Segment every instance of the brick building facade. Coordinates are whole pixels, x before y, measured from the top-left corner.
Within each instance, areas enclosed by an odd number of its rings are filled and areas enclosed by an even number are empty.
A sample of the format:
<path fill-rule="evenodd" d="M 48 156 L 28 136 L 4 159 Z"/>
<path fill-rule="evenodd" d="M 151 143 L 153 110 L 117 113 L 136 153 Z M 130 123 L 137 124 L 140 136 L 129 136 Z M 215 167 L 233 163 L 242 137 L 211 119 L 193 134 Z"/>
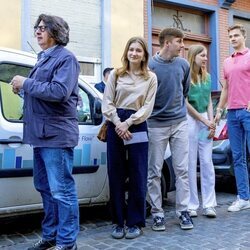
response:
<path fill-rule="evenodd" d="M 148 40 L 150 49 L 153 55 L 158 48 L 157 39 L 157 35 L 162 27 L 163 29 L 166 23 L 165 27 L 170 26 L 178 27 L 183 30 L 186 36 L 185 43 L 185 49 L 187 52 L 189 45 L 196 43 L 202 43 L 208 48 L 209 58 L 208 69 L 211 75 L 213 89 L 220 89 L 220 81 L 222 81 L 222 65 L 224 60 L 232 51 L 229 45 L 227 27 L 235 23 L 242 23 L 246 28 L 248 33 L 247 46 L 250 47 L 250 0 L 175 0 L 144 0 L 144 35 Z M 182 55 L 185 56 L 186 52 Z"/>
<path fill-rule="evenodd" d="M 4 34 L 0 42 L 0 46 L 19 49 L 27 51 L 32 51 L 27 41 L 38 51 L 39 49 L 33 34 L 33 28 L 34 22 L 40 12 L 44 13 L 58 15 L 64 17 L 69 24 L 71 29 L 70 34 L 70 41 L 68 48 L 86 61 L 82 68 L 87 71 L 89 81 L 94 82 L 100 81 L 102 77 L 101 71 L 108 66 L 119 67 L 121 62 L 121 55 L 127 40 L 133 36 L 144 36 L 148 42 L 150 53 L 154 54 L 159 49 L 158 40 L 158 34 L 162 28 L 173 26 L 181 28 L 186 33 L 185 44 L 185 50 L 182 56 L 186 56 L 189 45 L 196 43 L 203 43 L 207 48 L 209 53 L 208 68 L 212 78 L 212 83 L 213 89 L 219 89 L 222 78 L 222 64 L 224 60 L 231 52 L 228 40 L 227 27 L 235 23 L 243 23 L 248 32 L 247 46 L 250 47 L 250 0 L 129 0 L 124 0 L 120 1 L 114 0 L 77 0 L 73 1 L 65 0 L 14 0 L 10 1 L 0 0 L 2 4 L 0 19 L 1 23 L 5 23 L 0 28 L 1 34 Z"/>

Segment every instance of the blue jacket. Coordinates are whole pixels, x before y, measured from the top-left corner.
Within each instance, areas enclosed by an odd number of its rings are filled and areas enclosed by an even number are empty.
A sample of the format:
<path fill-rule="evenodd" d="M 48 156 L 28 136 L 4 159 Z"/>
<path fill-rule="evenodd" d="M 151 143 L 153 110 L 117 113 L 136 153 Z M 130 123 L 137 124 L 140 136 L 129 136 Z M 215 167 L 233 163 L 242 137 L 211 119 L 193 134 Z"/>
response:
<path fill-rule="evenodd" d="M 24 94 L 24 143 L 31 144 L 36 147 L 57 147 L 62 148 L 69 147 L 73 147 L 77 145 L 79 136 L 77 115 L 78 87 L 78 79 L 80 68 L 77 60 L 73 54 L 62 46 L 58 46 L 46 57 L 37 63 L 31 71 L 23 86 Z"/>
<path fill-rule="evenodd" d="M 105 88 L 105 84 L 102 80 L 102 82 L 95 84 L 94 86 L 99 92 L 104 93 Z"/>

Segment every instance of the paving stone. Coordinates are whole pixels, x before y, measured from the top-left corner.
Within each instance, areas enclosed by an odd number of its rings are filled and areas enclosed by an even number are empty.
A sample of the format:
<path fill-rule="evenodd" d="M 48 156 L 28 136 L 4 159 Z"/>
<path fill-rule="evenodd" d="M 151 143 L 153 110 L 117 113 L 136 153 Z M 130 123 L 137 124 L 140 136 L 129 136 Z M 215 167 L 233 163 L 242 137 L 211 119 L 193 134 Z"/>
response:
<path fill-rule="evenodd" d="M 190 230 L 180 230 L 179 221 L 175 214 L 175 206 L 173 201 L 175 200 L 175 193 L 169 194 L 169 201 L 164 208 L 166 220 L 166 231 L 162 232 L 155 232 L 151 230 L 152 220 L 152 216 L 148 217 L 146 221 L 146 226 L 143 230 L 143 235 L 133 240 L 122 239 L 118 240 L 111 238 L 110 234 L 112 227 L 110 219 L 94 219 L 82 221 L 78 238 L 78 249 L 83 250 L 124 250 L 176 250 L 209 250 L 213 249 L 220 250 L 239 250 L 250 249 L 250 209 L 234 213 L 227 212 L 227 207 L 236 199 L 235 195 L 224 193 L 217 193 L 217 201 L 219 205 L 216 209 L 218 218 L 210 219 L 202 215 L 202 209 L 198 209 L 198 217 L 193 219 L 194 223 L 194 229 Z M 32 244 L 41 237 L 41 231 L 38 229 L 28 232 L 22 233 L 18 232 L 9 234 L 4 234 L 0 235 L 0 250 L 23 250 Z"/>

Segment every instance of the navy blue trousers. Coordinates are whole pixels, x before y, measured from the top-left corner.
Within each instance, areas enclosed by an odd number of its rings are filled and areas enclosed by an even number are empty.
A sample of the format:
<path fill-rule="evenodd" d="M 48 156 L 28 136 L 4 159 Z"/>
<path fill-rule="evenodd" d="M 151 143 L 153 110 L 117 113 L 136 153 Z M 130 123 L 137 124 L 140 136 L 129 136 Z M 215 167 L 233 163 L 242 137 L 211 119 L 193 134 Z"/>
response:
<path fill-rule="evenodd" d="M 148 165 L 148 142 L 139 143 L 127 145 L 125 146 L 122 139 L 116 134 L 114 124 L 110 122 L 108 126 L 107 139 L 107 149 L 108 171 L 110 190 L 110 197 L 112 218 L 112 222 L 120 226 L 124 226 L 124 224 L 129 227 L 136 225 L 140 227 L 145 227 L 146 207 L 147 175 Z M 138 125 L 132 125 L 129 129 L 130 132 L 134 132 L 147 131 L 147 126 L 146 121 Z M 126 120 L 135 111 L 119 109 L 117 109 L 118 115 L 122 121 Z M 125 193 L 127 187 L 128 193 L 127 202 L 125 199 Z M 124 183 L 128 180 L 128 184 Z"/>

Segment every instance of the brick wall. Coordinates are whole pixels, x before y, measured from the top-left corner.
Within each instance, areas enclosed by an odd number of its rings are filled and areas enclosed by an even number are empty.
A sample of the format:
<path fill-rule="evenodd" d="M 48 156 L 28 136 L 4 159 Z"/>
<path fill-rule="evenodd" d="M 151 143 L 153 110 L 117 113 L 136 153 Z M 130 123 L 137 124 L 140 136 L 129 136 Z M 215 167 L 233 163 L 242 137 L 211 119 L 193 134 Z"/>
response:
<path fill-rule="evenodd" d="M 233 4 L 232 5 L 231 7 L 235 9 L 247 12 L 250 12 L 250 1 L 248 0 L 235 0 L 237 1 Z M 250 14 L 249 15 L 250 17 Z"/>
<path fill-rule="evenodd" d="M 198 2 L 204 4 L 216 6 L 218 4 L 218 0 L 193 0 L 193 2 Z"/>
<path fill-rule="evenodd" d="M 223 79 L 223 68 L 222 66 L 224 61 L 229 55 L 229 44 L 227 28 L 228 28 L 228 10 L 224 9 L 220 9 L 219 12 L 219 32 L 218 30 L 219 38 L 219 59 L 221 67 L 220 68 L 220 76 L 221 82 Z"/>
<path fill-rule="evenodd" d="M 227 29 L 229 25 L 229 10 L 227 9 L 222 8 L 218 8 L 219 24 L 219 32 L 218 30 L 219 37 L 219 42 L 218 46 L 219 55 L 214 55 L 219 57 L 220 67 L 220 79 L 222 82 L 223 78 L 223 68 L 222 66 L 225 59 L 225 58 L 229 56 L 230 52 L 230 45 L 229 45 Z M 250 0 L 236 0 L 236 2 L 235 3 L 231 5 L 231 9 L 235 9 L 236 10 L 245 12 L 249 12 L 249 19 L 250 17 Z M 148 36 L 148 26 L 147 19 L 148 21 L 147 8 L 147 0 L 143 0 L 144 2 L 144 35 L 146 39 Z M 201 3 L 203 4 L 210 5 L 218 7 L 219 3 L 218 2 L 220 1 L 216 0 L 192 0 L 192 2 L 197 3 Z"/>

